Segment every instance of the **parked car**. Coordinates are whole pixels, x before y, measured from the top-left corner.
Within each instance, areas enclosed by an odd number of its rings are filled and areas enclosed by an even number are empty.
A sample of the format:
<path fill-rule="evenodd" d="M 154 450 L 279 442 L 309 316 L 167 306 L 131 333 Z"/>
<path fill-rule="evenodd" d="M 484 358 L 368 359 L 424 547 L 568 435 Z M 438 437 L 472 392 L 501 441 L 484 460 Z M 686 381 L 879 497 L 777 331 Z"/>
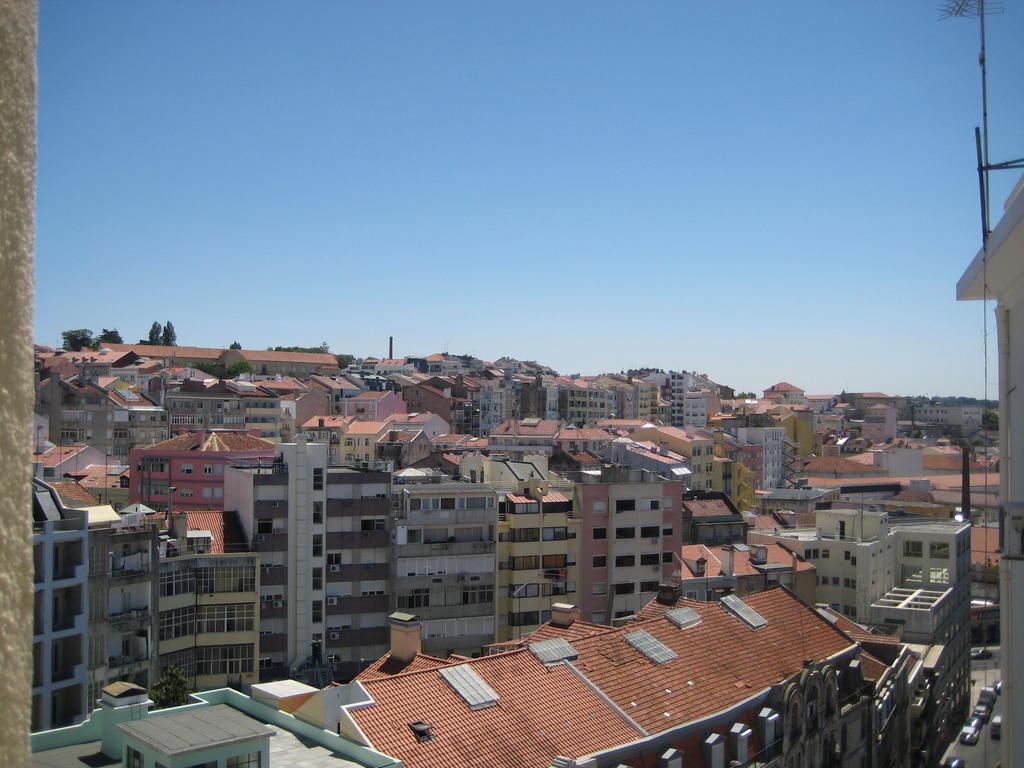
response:
<path fill-rule="evenodd" d="M 1002 689 L 1002 682 L 1000 678 L 992 686 L 995 691 L 997 695 L 1001 695 Z"/>
<path fill-rule="evenodd" d="M 980 703 L 974 707 L 972 714 L 972 719 L 977 719 L 984 723 L 988 722 L 992 712 L 991 705 Z"/>
<path fill-rule="evenodd" d="M 956 757 L 952 757 L 947 759 L 943 764 L 942 762 L 942 768 L 965 768 L 966 764 L 962 758 Z"/>
<path fill-rule="evenodd" d="M 983 687 L 979 694 L 978 704 L 985 704 L 991 707 L 994 705 L 997 695 L 996 691 L 994 687 Z"/>
<path fill-rule="evenodd" d="M 971 724 L 968 724 L 962 727 L 959 738 L 960 743 L 967 745 L 973 745 L 977 743 L 980 735 L 980 729 Z"/>
<path fill-rule="evenodd" d="M 992 720 L 990 724 L 990 732 L 991 738 L 998 740 L 1001 738 L 1002 715 L 996 715 Z"/>
<path fill-rule="evenodd" d="M 992 652 L 988 648 L 980 647 L 972 650 L 969 657 L 973 660 L 984 660 L 992 658 Z"/>

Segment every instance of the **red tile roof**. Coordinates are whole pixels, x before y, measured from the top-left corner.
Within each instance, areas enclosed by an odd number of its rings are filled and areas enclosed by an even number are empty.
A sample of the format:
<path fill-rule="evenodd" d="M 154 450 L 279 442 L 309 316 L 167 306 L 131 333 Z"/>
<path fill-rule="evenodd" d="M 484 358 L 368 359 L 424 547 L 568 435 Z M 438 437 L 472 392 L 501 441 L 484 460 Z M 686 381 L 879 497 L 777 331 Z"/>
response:
<path fill-rule="evenodd" d="M 880 474 L 884 471 L 877 467 L 869 465 L 859 461 L 855 461 L 841 457 L 829 456 L 822 456 L 809 460 L 803 467 L 800 473 L 818 476 L 829 475 L 875 473 Z"/>
<path fill-rule="evenodd" d="M 212 541 L 211 552 L 217 554 L 232 550 L 232 545 L 239 545 L 243 543 L 244 536 L 237 519 L 237 513 L 233 511 L 207 510 L 191 510 L 186 512 L 189 531 L 202 530 L 209 531 L 212 535 Z"/>
<path fill-rule="evenodd" d="M 697 574 L 686 564 L 686 560 L 694 561 L 702 557 L 706 560 L 705 571 L 698 576 L 709 578 L 722 575 L 722 550 L 721 546 L 709 547 L 702 545 L 685 545 L 680 548 L 680 556 L 684 559 L 681 565 L 682 578 L 698 578 Z M 751 551 L 734 550 L 733 573 L 738 576 L 750 576 L 762 573 L 750 561 Z M 766 544 L 767 563 L 791 566 L 794 560 L 791 552 L 779 544 Z M 807 571 L 815 568 L 812 564 L 797 558 L 796 571 Z"/>
<path fill-rule="evenodd" d="M 139 344 L 104 344 L 103 347 L 122 354 L 132 352 L 142 357 L 161 358 L 168 358 L 172 357 L 215 360 L 223 354 L 223 349 L 180 346 L 170 346 Z"/>
<path fill-rule="evenodd" d="M 451 768 L 455 766 L 486 766 L 490 768 L 547 768 L 558 755 L 577 757 L 638 739 L 642 734 L 628 725 L 616 712 L 564 664 L 546 667 L 528 650 L 522 649 L 463 662 L 499 694 L 497 705 L 473 711 L 436 670 L 417 671 L 361 682 L 376 703 L 351 710 L 352 716 L 376 750 L 401 759 L 408 768 Z M 429 723 L 433 739 L 420 743 L 407 724 L 420 720 Z"/>
<path fill-rule="evenodd" d="M 403 661 L 394 658 L 388 653 L 377 660 L 357 675 L 355 679 L 363 681 L 388 677 L 398 674 L 433 669 L 449 664 L 449 660 L 441 659 L 420 653 L 416 654 L 411 660 Z"/>
<path fill-rule="evenodd" d="M 240 431 L 194 431 L 183 435 L 179 435 L 144 449 L 148 451 L 200 451 L 205 452 L 262 451 L 275 452 L 274 444 L 268 440 Z"/>
<path fill-rule="evenodd" d="M 317 353 L 295 352 L 250 350 L 235 350 L 246 360 L 262 362 L 285 362 L 309 364 L 321 367 L 332 367 L 337 368 L 337 358 L 329 353 Z"/>
<path fill-rule="evenodd" d="M 77 444 L 60 446 L 54 446 L 44 451 L 33 454 L 33 461 L 41 463 L 45 467 L 54 467 L 79 453 L 88 446 Z"/>
<path fill-rule="evenodd" d="M 57 481 L 47 481 L 50 486 L 56 491 L 66 505 L 72 508 L 83 506 L 95 506 L 101 503 L 99 499 L 77 482 L 73 480 L 61 480 Z"/>

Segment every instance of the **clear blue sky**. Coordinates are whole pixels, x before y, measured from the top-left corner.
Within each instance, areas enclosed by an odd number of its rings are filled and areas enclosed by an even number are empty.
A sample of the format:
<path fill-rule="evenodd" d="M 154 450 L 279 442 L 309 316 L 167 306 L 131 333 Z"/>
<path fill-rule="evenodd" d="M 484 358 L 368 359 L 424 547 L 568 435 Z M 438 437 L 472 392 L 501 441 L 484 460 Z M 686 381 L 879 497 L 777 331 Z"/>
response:
<path fill-rule="evenodd" d="M 118 327 L 128 342 L 144 337 L 153 321 L 173 321 L 182 345 L 314 345 L 326 340 L 335 352 L 382 356 L 391 333 L 399 356 L 442 351 L 536 359 L 567 373 L 591 373 L 644 365 L 701 371 L 743 390 L 788 380 L 814 392 L 860 390 L 982 395 L 982 306 L 954 302 L 954 284 L 980 245 L 973 130 L 980 119 L 977 21 L 940 20 L 936 1 L 646 2 L 170 2 L 41 0 L 39 34 L 39 140 L 36 341 L 56 345 L 62 329 Z M 1011 1 L 988 25 L 993 160 L 1023 155 L 1024 7 Z M 1006 172 L 994 182 L 996 212 L 1016 178 Z"/>

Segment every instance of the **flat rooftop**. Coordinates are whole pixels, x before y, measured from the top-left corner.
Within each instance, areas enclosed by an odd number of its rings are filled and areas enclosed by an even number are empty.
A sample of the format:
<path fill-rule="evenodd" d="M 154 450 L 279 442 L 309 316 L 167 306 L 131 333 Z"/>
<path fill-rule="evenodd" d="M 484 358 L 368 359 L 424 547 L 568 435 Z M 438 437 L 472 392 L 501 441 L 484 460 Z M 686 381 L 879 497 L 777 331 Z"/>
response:
<path fill-rule="evenodd" d="M 272 766 L 311 768 L 366 768 L 362 764 L 352 761 L 329 749 L 297 736 L 289 731 L 231 709 L 257 726 L 262 726 L 273 732 L 270 742 L 270 762 Z M 35 768 L 123 768 L 122 759 L 111 759 L 101 753 L 101 741 L 92 741 L 57 749 L 32 753 L 30 767 Z M 152 718 L 150 722 L 158 723 L 167 717 Z M 197 709 L 198 713 L 207 712 L 210 708 Z"/>
<path fill-rule="evenodd" d="M 947 595 L 951 593 L 951 589 L 941 590 L 916 589 L 903 587 L 895 587 L 873 603 L 872 607 L 891 609 L 931 610 Z"/>

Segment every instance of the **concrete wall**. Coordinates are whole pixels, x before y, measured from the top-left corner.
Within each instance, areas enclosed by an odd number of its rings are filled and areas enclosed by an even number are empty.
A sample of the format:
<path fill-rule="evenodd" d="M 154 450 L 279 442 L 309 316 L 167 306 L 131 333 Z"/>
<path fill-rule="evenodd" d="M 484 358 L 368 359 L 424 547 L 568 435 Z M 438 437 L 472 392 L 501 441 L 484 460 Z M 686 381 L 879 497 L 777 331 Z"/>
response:
<path fill-rule="evenodd" d="M 0 649 L 4 662 L 4 674 L 0 676 L 0 701 L 5 701 L 4 716 L 0 722 L 0 765 L 15 767 L 27 764 L 32 652 L 32 619 L 33 605 L 30 510 L 31 446 L 31 417 L 33 401 L 32 308 L 36 142 L 36 62 L 37 12 L 35 0 L 13 0 L 0 4 L 0 108 L 0 269 L 5 278 L 0 284 L 0 303 L 4 308 L 4 321 L 0 326 L 0 430 L 0 632 Z"/>

